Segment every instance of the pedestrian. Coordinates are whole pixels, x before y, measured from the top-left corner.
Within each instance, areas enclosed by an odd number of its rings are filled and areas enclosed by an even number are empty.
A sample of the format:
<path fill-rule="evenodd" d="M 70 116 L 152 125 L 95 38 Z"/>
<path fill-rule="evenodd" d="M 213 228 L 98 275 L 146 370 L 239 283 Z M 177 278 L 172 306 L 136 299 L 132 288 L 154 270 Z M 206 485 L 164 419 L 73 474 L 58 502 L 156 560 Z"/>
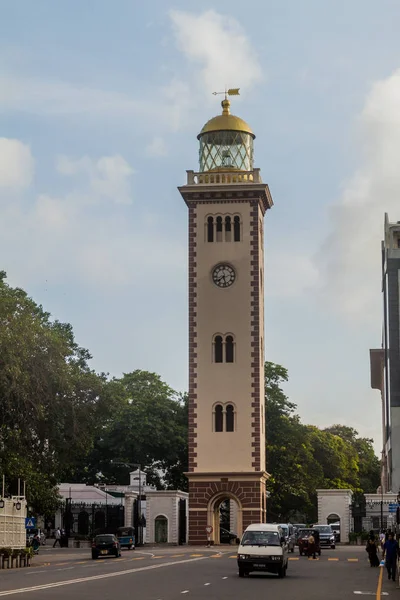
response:
<path fill-rule="evenodd" d="M 56 532 L 55 533 L 55 540 L 53 545 L 53 549 L 56 545 L 58 541 L 60 548 L 61 546 L 61 533 L 60 528 L 57 528 Z"/>
<path fill-rule="evenodd" d="M 379 560 L 377 553 L 377 547 L 374 539 L 369 538 L 367 542 L 366 549 L 366 550 L 368 554 L 371 568 L 372 567 L 378 567 L 380 563 Z"/>
<path fill-rule="evenodd" d="M 381 550 L 383 551 L 383 547 L 386 540 L 385 538 L 386 538 L 384 530 L 381 530 L 379 537 Z"/>
<path fill-rule="evenodd" d="M 307 550 L 308 558 L 312 557 L 310 556 L 312 555 L 314 560 L 315 558 L 316 560 L 316 546 L 315 539 L 312 532 L 308 538 L 308 546 Z"/>
<path fill-rule="evenodd" d="M 388 539 L 384 544 L 383 555 L 383 559 L 385 559 L 385 564 L 387 569 L 388 575 L 388 579 L 395 581 L 396 575 L 397 560 L 399 553 L 399 546 L 397 541 L 396 541 L 392 532 L 389 532 Z"/>
<path fill-rule="evenodd" d="M 373 530 L 370 530 L 368 539 L 371 540 L 373 540 L 375 543 L 376 538 L 375 534 Z"/>

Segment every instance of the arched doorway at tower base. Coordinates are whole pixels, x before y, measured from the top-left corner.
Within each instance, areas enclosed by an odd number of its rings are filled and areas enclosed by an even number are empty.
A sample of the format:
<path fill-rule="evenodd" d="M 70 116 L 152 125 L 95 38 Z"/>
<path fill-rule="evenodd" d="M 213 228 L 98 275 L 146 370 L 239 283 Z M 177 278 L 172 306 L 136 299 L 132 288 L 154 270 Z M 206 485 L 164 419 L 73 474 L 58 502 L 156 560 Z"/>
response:
<path fill-rule="evenodd" d="M 223 491 L 210 498 L 207 509 L 207 523 L 212 525 L 213 531 L 210 537 L 211 542 L 217 545 L 221 543 L 220 535 L 221 521 L 221 505 L 228 499 L 230 508 L 229 513 L 229 531 L 234 530 L 233 532 L 240 538 L 243 532 L 243 508 L 241 502 L 235 494 L 225 491 Z M 227 524 L 223 527 L 226 528 Z"/>

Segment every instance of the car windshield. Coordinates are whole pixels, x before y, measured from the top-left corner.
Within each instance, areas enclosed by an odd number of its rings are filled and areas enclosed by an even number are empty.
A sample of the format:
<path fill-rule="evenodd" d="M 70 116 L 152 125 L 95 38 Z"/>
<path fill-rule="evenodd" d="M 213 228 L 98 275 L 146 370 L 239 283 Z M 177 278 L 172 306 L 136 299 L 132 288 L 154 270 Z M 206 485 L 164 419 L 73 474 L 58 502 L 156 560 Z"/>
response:
<path fill-rule="evenodd" d="M 98 535 L 100 536 L 96 536 L 95 541 L 97 543 L 110 543 L 114 541 L 114 536 L 112 535 Z"/>
<path fill-rule="evenodd" d="M 313 534 L 313 530 L 311 529 L 300 529 L 299 532 L 299 537 L 307 537 Z"/>
<path fill-rule="evenodd" d="M 314 529 L 318 530 L 320 533 L 324 533 L 331 534 L 332 532 L 332 530 L 330 526 L 316 526 Z"/>
<path fill-rule="evenodd" d="M 118 536 L 122 537 L 123 536 L 129 536 L 130 534 L 130 530 L 128 529 L 120 529 L 118 532 Z"/>
<path fill-rule="evenodd" d="M 279 525 L 279 526 L 283 531 L 284 535 L 287 536 L 288 534 L 288 527 L 285 525 Z"/>
<path fill-rule="evenodd" d="M 242 545 L 267 546 L 280 546 L 280 538 L 278 532 L 274 531 L 249 531 L 244 534 L 242 541 Z"/>

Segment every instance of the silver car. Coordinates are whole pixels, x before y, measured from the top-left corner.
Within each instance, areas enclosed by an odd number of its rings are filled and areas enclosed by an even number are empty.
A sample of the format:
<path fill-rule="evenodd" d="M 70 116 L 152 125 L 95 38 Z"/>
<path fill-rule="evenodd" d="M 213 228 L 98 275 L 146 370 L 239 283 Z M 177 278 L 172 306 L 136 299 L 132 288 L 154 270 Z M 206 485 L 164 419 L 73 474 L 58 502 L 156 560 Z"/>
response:
<path fill-rule="evenodd" d="M 286 542 L 288 548 L 288 552 L 294 553 L 296 541 L 295 535 L 295 531 L 293 525 L 289 523 L 285 523 L 287 524 L 278 524 L 281 528 L 283 532 Z"/>

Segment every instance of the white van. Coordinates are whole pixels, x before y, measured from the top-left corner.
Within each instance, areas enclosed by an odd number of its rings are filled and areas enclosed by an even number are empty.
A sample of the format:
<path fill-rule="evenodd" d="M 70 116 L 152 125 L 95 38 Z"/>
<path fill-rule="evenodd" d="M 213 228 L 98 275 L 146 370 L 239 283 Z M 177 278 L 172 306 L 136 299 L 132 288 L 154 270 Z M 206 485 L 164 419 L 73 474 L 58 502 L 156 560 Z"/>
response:
<path fill-rule="evenodd" d="M 281 578 L 285 577 L 288 565 L 288 550 L 284 534 L 280 526 L 276 524 L 271 524 L 262 523 L 249 525 L 244 533 L 239 545 L 237 558 L 239 571 L 239 577 L 243 577 L 254 571 L 264 571 L 277 574 Z"/>

